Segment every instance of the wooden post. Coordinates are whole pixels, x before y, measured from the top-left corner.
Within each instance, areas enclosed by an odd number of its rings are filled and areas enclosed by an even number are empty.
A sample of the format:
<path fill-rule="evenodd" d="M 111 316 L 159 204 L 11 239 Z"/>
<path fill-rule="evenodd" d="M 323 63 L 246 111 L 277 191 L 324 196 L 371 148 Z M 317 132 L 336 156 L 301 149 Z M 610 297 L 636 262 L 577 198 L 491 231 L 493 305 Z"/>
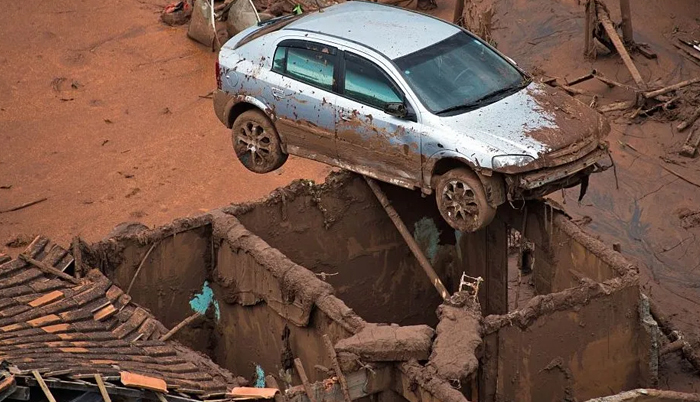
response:
<path fill-rule="evenodd" d="M 617 33 L 609 17 L 605 11 L 599 8 L 597 13 L 598 18 L 613 44 L 636 83 L 640 89 L 646 89 L 646 85 L 623 43 Z"/>
<path fill-rule="evenodd" d="M 76 278 L 81 278 L 82 274 L 82 255 L 80 247 L 80 238 L 77 236 L 75 236 L 72 241 L 72 252 L 74 260 L 74 274 Z"/>
<path fill-rule="evenodd" d="M 315 396 L 313 389 L 310 384 L 305 372 L 302 362 L 299 358 L 295 358 L 294 361 L 295 367 L 299 376 L 301 380 L 306 393 L 310 401 L 311 402 L 317 402 Z"/>
<path fill-rule="evenodd" d="M 453 16 L 453 23 L 458 25 L 462 25 L 458 23 L 462 17 L 462 16 L 464 9 L 464 2 L 467 1 L 471 1 L 469 0 L 456 0 Z"/>
<path fill-rule="evenodd" d="M 155 247 L 157 243 L 153 243 L 141 261 L 131 281 L 127 290 L 126 294 L 129 295 L 132 288 L 145 262 Z"/>
<path fill-rule="evenodd" d="M 111 402 L 111 399 L 108 393 L 103 380 L 100 374 L 95 374 L 95 376 L 94 377 L 100 391 L 102 397 L 105 402 Z"/>
<path fill-rule="evenodd" d="M 631 12 L 629 0 L 620 0 L 620 8 L 622 24 L 621 25 L 624 43 L 628 45 L 634 44 L 633 32 L 632 25 Z"/>
<path fill-rule="evenodd" d="M 432 267 L 417 243 L 408 230 L 396 211 L 390 203 L 386 196 L 377 183 L 371 178 L 364 176 L 369 186 L 392 221 L 412 252 L 440 295 L 444 300 L 448 300 L 450 295 L 437 274 Z"/>
<path fill-rule="evenodd" d="M 595 59 L 596 54 L 595 50 L 594 35 L 594 28 L 597 20 L 596 17 L 596 7 L 595 0 L 587 0 L 585 7 L 585 18 L 584 33 L 585 37 L 584 46 L 584 57 L 586 58 Z"/>
<path fill-rule="evenodd" d="M 328 336 L 325 333 L 322 337 L 332 363 L 333 368 L 340 383 L 341 388 L 345 401 L 346 402 L 351 402 L 352 400 L 350 396 L 347 381 L 344 375 L 341 370 L 334 347 Z"/>
<path fill-rule="evenodd" d="M 44 380 L 41 376 L 37 370 L 32 370 L 32 373 L 34 377 L 39 384 L 40 387 L 44 393 L 49 402 L 56 402 L 56 400 L 50 391 Z"/>

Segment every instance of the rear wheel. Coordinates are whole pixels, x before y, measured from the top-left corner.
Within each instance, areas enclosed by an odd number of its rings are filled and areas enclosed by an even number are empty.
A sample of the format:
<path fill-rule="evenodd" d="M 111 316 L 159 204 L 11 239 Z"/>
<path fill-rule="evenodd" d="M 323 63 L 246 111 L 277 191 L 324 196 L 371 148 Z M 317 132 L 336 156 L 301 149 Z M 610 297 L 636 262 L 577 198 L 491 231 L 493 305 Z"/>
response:
<path fill-rule="evenodd" d="M 436 181 L 435 191 L 437 206 L 442 216 L 449 225 L 455 229 L 466 232 L 474 232 L 487 226 L 494 218 L 497 209 L 489 205 L 482 183 L 474 172 L 466 168 L 455 168 L 440 176 Z"/>
<path fill-rule="evenodd" d="M 288 155 L 282 151 L 280 137 L 275 127 L 265 114 L 258 110 L 248 110 L 235 119 L 232 129 L 232 139 L 234 150 L 238 158 L 245 167 L 250 170 L 257 173 L 266 173 L 277 169 L 284 164 L 287 159 Z"/>

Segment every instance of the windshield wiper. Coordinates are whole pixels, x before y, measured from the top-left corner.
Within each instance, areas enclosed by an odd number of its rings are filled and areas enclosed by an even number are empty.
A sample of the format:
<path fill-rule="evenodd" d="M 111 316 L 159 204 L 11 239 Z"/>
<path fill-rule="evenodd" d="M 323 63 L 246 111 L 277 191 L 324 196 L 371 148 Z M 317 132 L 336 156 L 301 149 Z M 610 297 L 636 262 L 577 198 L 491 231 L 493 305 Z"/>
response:
<path fill-rule="evenodd" d="M 436 112 L 437 115 L 439 115 L 458 110 L 472 108 L 485 101 L 492 98 L 505 93 L 515 90 L 519 90 L 530 83 L 526 80 L 524 80 L 517 85 L 510 86 L 502 88 L 487 94 L 479 98 L 474 101 L 462 104 L 447 108 L 443 110 Z"/>

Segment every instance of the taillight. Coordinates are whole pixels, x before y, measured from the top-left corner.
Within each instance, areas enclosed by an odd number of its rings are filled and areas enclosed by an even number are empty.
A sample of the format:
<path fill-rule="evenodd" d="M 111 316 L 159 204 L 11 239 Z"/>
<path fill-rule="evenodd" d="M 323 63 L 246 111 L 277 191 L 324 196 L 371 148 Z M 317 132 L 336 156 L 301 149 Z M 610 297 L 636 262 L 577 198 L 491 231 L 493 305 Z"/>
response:
<path fill-rule="evenodd" d="M 221 72 L 220 64 L 217 58 L 215 65 L 216 73 L 216 81 L 217 87 L 218 89 L 222 89 Z"/>

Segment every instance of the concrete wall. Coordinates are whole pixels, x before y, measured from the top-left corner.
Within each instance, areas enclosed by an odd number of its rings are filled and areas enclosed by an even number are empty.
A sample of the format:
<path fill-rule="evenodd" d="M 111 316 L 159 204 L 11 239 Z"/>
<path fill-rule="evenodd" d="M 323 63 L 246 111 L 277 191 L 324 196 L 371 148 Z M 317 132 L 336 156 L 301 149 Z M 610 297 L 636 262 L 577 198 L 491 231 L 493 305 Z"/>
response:
<path fill-rule="evenodd" d="M 510 226 L 522 232 L 524 226 L 524 236 L 535 243 L 535 264 L 533 275 L 536 293 L 541 294 L 555 293 L 578 285 L 583 277 L 600 282 L 621 276 L 633 266 L 618 253 L 585 233 L 567 217 L 563 211 L 552 205 L 533 201 L 525 204 L 522 208 L 514 209 L 507 205 L 499 207 L 499 216 Z"/>
<path fill-rule="evenodd" d="M 303 183 L 297 183 L 287 188 L 278 190 L 263 202 L 225 209 L 233 214 L 251 231 L 295 262 L 318 274 L 327 273 L 326 281 L 336 289 L 337 296 L 367 321 L 409 325 L 423 323 L 437 325 L 435 310 L 442 301 L 403 239 L 363 179 L 358 175 L 340 174 L 330 176 L 323 185 L 312 187 Z M 420 193 L 388 185 L 381 185 L 406 225 L 416 238 L 449 291 L 456 291 L 463 268 L 457 257 L 455 232 L 441 218 L 432 197 L 423 198 Z"/>

